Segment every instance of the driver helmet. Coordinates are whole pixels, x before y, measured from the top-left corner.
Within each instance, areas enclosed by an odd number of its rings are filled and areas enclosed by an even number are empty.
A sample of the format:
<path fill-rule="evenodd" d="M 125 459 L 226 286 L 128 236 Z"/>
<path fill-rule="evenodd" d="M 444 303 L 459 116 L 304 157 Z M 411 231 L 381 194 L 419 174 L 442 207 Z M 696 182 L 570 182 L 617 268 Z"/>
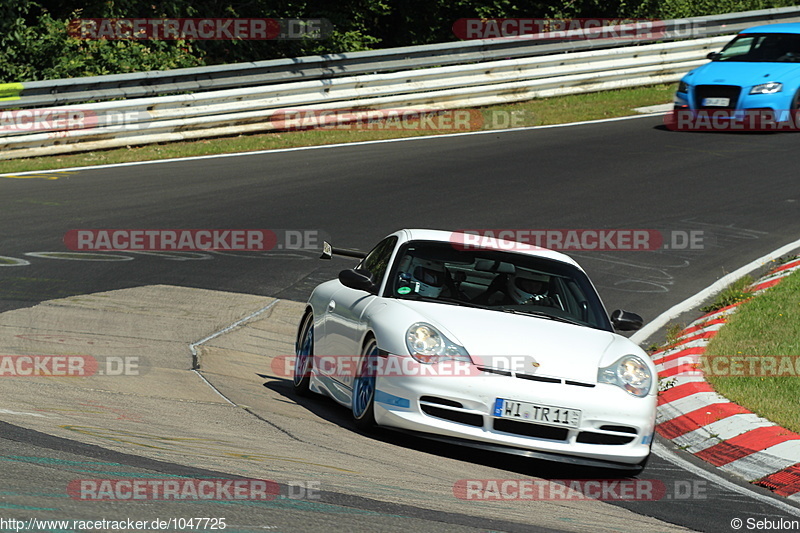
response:
<path fill-rule="evenodd" d="M 428 297 L 438 297 L 444 289 L 446 273 L 446 269 L 442 263 L 435 261 L 412 257 L 407 268 L 405 270 L 410 276 L 410 281 L 416 293 Z"/>
<path fill-rule="evenodd" d="M 508 276 L 507 289 L 508 295 L 518 304 L 523 304 L 543 300 L 547 297 L 549 286 L 547 276 L 534 273 L 517 268 L 513 274 Z"/>

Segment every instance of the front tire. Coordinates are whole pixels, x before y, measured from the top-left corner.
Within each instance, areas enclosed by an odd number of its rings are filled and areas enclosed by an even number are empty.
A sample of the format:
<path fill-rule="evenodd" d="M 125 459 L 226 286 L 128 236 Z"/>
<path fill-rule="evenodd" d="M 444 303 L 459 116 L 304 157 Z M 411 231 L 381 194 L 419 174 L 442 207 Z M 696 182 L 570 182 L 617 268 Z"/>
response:
<path fill-rule="evenodd" d="M 352 399 L 352 413 L 355 424 L 359 429 L 368 430 L 375 426 L 374 409 L 374 403 L 376 384 L 376 359 L 378 355 L 377 341 L 371 337 L 365 342 L 359 366 L 359 370 L 354 380 Z"/>
<path fill-rule="evenodd" d="M 791 123 L 794 127 L 793 130 L 796 131 L 800 126 L 800 88 L 795 94 L 792 99 L 790 107 L 790 119 Z"/>
<path fill-rule="evenodd" d="M 296 343 L 296 355 L 293 376 L 293 388 L 296 394 L 303 396 L 308 396 L 311 394 L 310 387 L 310 375 L 313 364 L 314 340 L 314 320 L 313 313 L 308 311 L 301 322 Z"/>

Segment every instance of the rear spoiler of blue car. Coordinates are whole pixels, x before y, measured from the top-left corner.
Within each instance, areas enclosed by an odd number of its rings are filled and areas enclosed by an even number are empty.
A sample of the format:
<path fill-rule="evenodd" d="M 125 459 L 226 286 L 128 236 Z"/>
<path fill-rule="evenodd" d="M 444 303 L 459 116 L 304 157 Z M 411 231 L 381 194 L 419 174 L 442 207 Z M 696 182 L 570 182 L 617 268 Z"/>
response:
<path fill-rule="evenodd" d="M 363 259 L 368 253 L 360 251 L 339 248 L 335 248 L 328 242 L 323 240 L 323 250 L 320 259 L 330 260 L 333 255 Z"/>

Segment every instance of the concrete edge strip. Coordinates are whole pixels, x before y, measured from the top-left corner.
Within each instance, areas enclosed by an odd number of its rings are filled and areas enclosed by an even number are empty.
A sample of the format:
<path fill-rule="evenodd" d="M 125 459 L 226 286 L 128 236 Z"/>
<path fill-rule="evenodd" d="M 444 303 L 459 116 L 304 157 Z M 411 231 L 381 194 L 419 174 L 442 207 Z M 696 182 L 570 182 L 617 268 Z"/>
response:
<path fill-rule="evenodd" d="M 782 457 L 770 452 L 784 444 L 800 444 L 800 436 L 759 417 L 755 424 L 753 418 L 730 413 L 721 414 L 724 418 L 703 423 L 686 416 L 696 407 L 708 404 L 711 397 L 708 393 L 700 392 L 685 397 L 675 398 L 659 405 L 659 419 L 657 431 L 678 445 L 685 445 L 690 441 L 695 441 L 688 452 L 716 466 L 736 474 L 758 485 L 769 489 L 779 495 L 789 497 L 793 500 L 800 494 L 800 453 L 796 446 L 782 446 Z M 800 261 L 793 261 L 781 267 L 780 276 L 773 270 L 752 284 L 751 288 L 760 287 L 766 278 L 778 282 L 794 271 L 800 270 Z M 662 433 L 667 427 L 661 426 L 681 417 L 687 418 L 685 431 L 677 436 Z M 740 422 L 742 427 L 729 427 L 727 438 L 716 437 L 715 424 L 734 426 Z M 717 323 L 698 328 L 690 324 L 684 331 L 691 329 L 696 333 L 719 329 Z M 669 362 L 664 361 L 656 365 L 660 370 L 665 369 Z M 739 304 L 726 308 L 726 315 L 734 311 Z M 737 406 L 724 397 L 719 396 L 728 406 Z M 705 442 L 700 445 L 694 440 L 701 436 Z M 711 444 L 707 442 L 715 435 L 718 442 Z M 707 322 L 707 317 L 720 314 L 716 312 L 703 317 Z M 755 441 L 759 442 L 757 446 L 747 446 Z"/>
<path fill-rule="evenodd" d="M 208 386 L 228 403 L 233 406 L 237 405 L 224 395 L 199 372 L 199 365 L 197 347 L 213 339 L 231 331 L 251 320 L 270 310 L 274 306 L 282 300 L 276 299 L 260 309 L 242 318 L 220 330 L 198 341 L 189 344 L 189 348 L 192 355 L 193 367 L 191 370 L 205 382 Z"/>

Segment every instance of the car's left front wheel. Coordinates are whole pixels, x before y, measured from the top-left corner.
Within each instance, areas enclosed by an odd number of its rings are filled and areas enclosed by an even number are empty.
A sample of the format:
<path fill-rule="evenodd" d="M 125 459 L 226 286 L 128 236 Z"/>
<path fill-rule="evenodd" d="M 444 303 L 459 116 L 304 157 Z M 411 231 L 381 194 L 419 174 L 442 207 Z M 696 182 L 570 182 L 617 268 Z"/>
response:
<path fill-rule="evenodd" d="M 794 126 L 796 128 L 800 127 L 800 89 L 794 94 L 790 106 L 790 115 L 789 119 Z"/>
<path fill-rule="evenodd" d="M 354 421 L 357 427 L 364 430 L 372 428 L 375 424 L 374 411 L 374 404 L 376 384 L 376 362 L 378 355 L 377 341 L 372 336 L 365 342 L 358 372 L 354 379 L 352 399 L 352 413 Z"/>

